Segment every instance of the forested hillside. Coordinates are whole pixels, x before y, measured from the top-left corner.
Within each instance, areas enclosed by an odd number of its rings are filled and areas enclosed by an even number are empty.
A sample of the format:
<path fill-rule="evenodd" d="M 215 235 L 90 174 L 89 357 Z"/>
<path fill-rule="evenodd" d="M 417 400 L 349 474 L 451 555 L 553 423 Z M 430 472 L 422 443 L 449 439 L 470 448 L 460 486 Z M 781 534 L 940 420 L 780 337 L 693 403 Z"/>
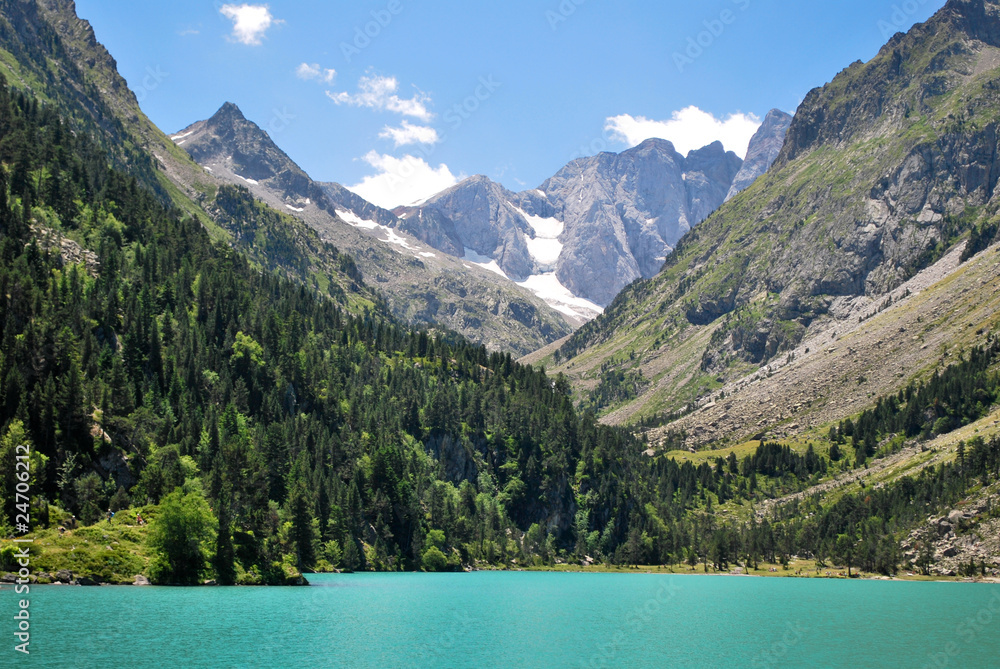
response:
<path fill-rule="evenodd" d="M 220 530 L 205 555 L 215 554 L 218 577 L 280 580 L 282 560 L 294 554 L 293 566 L 311 568 L 321 557 L 344 559 L 344 566 L 388 569 L 419 566 L 433 544 L 453 564 L 476 557 L 496 561 L 519 553 L 518 532 L 539 523 L 564 542 L 576 511 L 572 486 L 579 470 L 600 483 L 600 491 L 585 490 L 606 518 L 625 511 L 614 461 L 638 450 L 631 439 L 574 414 L 567 385 L 484 349 L 404 330 L 382 315 L 364 319 L 347 315 L 330 296 L 253 267 L 242 254 L 213 243 L 198 223 L 164 207 L 130 177 L 107 167 L 100 151 L 83 135 L 70 133 L 53 110 L 3 87 L 0 96 L 0 158 L 10 169 L 3 171 L 2 234 L 2 421 L 8 433 L 22 427 L 43 459 L 36 473 L 42 518 L 48 502 L 75 513 L 86 525 L 99 519 L 105 509 L 156 503 L 176 489 L 208 500 Z M 264 215 L 234 189 L 226 201 L 244 226 Z M 606 466 L 587 471 L 595 460 Z"/>

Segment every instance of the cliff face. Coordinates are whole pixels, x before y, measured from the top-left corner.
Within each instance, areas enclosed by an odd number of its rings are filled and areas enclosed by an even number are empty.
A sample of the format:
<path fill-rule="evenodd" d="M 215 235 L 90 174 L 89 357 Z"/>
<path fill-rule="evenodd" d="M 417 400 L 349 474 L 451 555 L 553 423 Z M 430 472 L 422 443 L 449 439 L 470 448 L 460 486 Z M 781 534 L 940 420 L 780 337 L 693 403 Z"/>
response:
<path fill-rule="evenodd" d="M 606 153 L 572 162 L 535 190 L 514 193 L 482 176 L 470 178 L 418 207 L 397 210 L 406 229 L 437 249 L 460 255 L 468 251 L 495 261 L 509 278 L 519 281 L 551 273 L 572 294 L 600 305 L 608 305 L 618 292 L 637 278 L 655 276 L 678 239 L 723 202 L 743 161 L 717 143 L 683 157 L 665 140 L 650 140 L 622 154 Z"/>

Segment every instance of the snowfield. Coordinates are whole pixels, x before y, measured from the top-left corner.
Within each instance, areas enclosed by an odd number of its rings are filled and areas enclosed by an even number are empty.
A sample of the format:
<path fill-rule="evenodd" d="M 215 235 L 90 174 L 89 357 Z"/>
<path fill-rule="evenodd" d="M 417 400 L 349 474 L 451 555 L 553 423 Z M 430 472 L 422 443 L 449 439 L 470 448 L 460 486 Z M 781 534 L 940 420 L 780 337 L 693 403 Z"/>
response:
<path fill-rule="evenodd" d="M 591 321 L 603 312 L 603 308 L 588 300 L 576 296 L 560 282 L 555 273 L 534 275 L 518 285 L 531 291 L 551 306 L 556 310 L 566 315 Z"/>
<path fill-rule="evenodd" d="M 363 219 L 353 212 L 348 210 L 336 210 L 337 216 L 354 227 L 367 230 L 378 231 L 385 235 L 385 238 L 377 236 L 379 240 L 389 244 L 400 246 L 404 249 L 412 251 L 419 251 L 420 249 L 412 246 L 392 228 L 380 225 L 373 221 Z"/>

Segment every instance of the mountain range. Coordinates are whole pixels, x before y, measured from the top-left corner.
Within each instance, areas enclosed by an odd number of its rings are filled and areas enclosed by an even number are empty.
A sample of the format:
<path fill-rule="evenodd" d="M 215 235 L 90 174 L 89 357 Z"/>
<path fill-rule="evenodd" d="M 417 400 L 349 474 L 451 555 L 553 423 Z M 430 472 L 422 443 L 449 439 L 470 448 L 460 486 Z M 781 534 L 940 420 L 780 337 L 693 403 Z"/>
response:
<path fill-rule="evenodd" d="M 729 195 L 750 185 L 775 160 L 792 117 L 775 109 L 769 113 L 750 145 L 747 164 L 716 142 L 683 158 L 667 140 L 650 140 L 622 154 L 605 154 L 572 162 L 537 189 L 515 194 L 484 176 L 472 177 L 414 207 L 403 207 L 391 212 L 371 204 L 337 183 L 314 182 L 258 126 L 245 118 L 236 105 L 227 102 L 213 117 L 177 132 L 171 138 L 216 178 L 244 186 L 269 203 L 302 219 L 338 246 L 354 251 L 364 274 L 381 287 L 399 316 L 415 322 L 438 322 L 476 340 L 524 353 L 533 329 L 541 339 L 539 347 L 569 333 L 544 309 L 526 295 L 536 295 L 575 327 L 595 318 L 622 288 L 638 278 L 654 276 L 678 239 L 717 208 Z M 421 272 L 393 267 L 383 252 L 378 259 L 369 259 L 370 241 L 345 231 L 345 222 L 426 265 L 432 278 L 444 270 L 452 279 L 425 284 Z M 477 267 L 507 278 L 505 302 L 484 287 Z M 496 323 L 484 323 L 484 313 L 500 315 L 513 329 L 505 339 Z M 450 297 L 442 286 L 463 286 L 460 302 L 439 306 Z M 414 305 L 428 305 L 418 312 Z"/>
<path fill-rule="evenodd" d="M 315 182 L 272 141 L 268 133 L 246 118 L 236 105 L 227 102 L 209 119 L 194 124 L 171 136 L 172 141 L 205 169 L 201 174 L 178 180 L 186 191 L 205 191 L 206 183 L 240 185 L 275 209 L 301 220 L 327 241 L 351 253 L 367 282 L 381 291 L 394 315 L 405 322 L 420 325 L 434 324 L 494 348 L 522 354 L 568 334 L 584 320 L 567 318 L 527 291 L 512 284 L 495 282 L 487 271 L 437 251 L 407 233 L 393 213 L 370 204 L 338 184 Z"/>

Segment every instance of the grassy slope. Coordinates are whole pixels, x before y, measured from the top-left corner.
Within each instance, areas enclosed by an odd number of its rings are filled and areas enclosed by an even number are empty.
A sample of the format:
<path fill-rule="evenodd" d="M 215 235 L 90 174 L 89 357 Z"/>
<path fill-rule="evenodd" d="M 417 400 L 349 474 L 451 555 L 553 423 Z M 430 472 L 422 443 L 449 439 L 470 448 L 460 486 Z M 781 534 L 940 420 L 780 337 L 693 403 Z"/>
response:
<path fill-rule="evenodd" d="M 58 518 L 65 523 L 64 513 L 54 509 L 52 526 L 35 532 L 30 536 L 34 537 L 32 567 L 32 574 L 48 573 L 53 576 L 56 571 L 64 569 L 71 571 L 76 576 L 85 576 L 102 583 L 133 583 L 135 575 L 148 575 L 152 554 L 144 542 L 150 525 L 137 526 L 135 522 L 136 512 L 141 512 L 143 519 L 155 518 L 156 507 L 151 506 L 134 509 L 121 510 L 110 525 L 105 519 L 91 526 L 83 526 L 61 532 Z"/>

